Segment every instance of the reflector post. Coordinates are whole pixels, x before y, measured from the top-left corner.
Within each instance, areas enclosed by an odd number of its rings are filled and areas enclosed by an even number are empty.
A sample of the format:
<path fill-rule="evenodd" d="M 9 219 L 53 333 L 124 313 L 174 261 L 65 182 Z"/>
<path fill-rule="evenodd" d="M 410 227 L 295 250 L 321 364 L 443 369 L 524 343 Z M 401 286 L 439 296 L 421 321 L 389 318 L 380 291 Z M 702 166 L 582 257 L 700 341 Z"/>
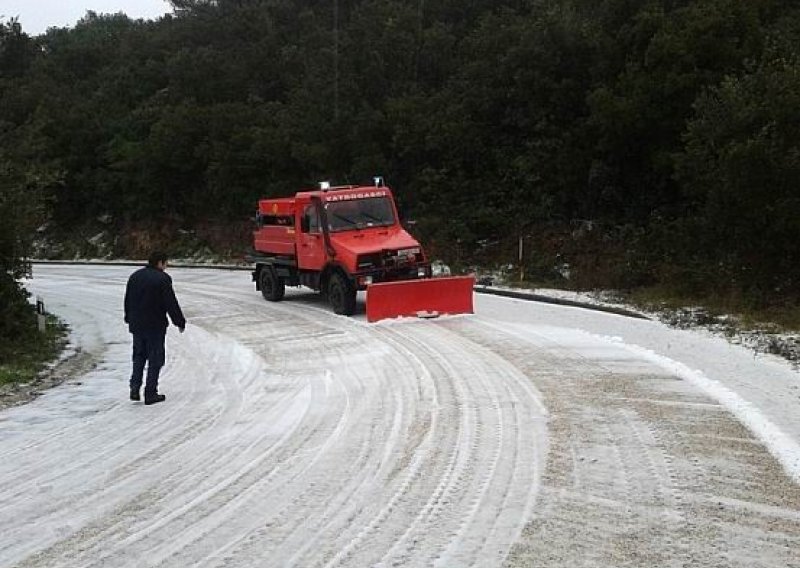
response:
<path fill-rule="evenodd" d="M 459 314 L 474 313 L 473 300 L 474 276 L 447 277 L 372 284 L 367 287 L 366 305 L 368 322 L 373 322 L 388 318 L 405 317 L 415 317 L 419 314 Z"/>

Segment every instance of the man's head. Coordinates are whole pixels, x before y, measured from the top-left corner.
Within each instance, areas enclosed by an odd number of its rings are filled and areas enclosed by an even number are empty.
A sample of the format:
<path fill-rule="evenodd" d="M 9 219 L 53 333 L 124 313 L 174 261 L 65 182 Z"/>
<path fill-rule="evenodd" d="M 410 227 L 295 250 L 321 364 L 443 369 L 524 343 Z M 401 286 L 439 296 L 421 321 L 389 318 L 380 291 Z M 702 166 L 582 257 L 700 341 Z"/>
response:
<path fill-rule="evenodd" d="M 148 266 L 159 269 L 163 271 L 166 267 L 167 263 L 167 255 L 160 251 L 155 251 L 150 254 L 148 261 Z"/>

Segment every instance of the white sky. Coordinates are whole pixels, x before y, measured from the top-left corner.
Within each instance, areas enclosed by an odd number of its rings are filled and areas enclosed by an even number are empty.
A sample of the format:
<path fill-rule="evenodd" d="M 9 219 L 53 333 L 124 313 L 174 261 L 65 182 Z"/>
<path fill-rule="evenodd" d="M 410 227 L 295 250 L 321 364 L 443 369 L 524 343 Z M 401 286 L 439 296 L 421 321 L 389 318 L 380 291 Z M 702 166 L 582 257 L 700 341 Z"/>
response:
<path fill-rule="evenodd" d="M 155 19 L 164 14 L 172 11 L 171 5 L 165 0 L 0 0 L 0 16 L 5 21 L 12 17 L 18 17 L 24 31 L 30 35 L 37 35 L 45 32 L 48 27 L 71 27 L 90 10 L 100 13 L 113 13 L 122 12 L 134 19 Z"/>

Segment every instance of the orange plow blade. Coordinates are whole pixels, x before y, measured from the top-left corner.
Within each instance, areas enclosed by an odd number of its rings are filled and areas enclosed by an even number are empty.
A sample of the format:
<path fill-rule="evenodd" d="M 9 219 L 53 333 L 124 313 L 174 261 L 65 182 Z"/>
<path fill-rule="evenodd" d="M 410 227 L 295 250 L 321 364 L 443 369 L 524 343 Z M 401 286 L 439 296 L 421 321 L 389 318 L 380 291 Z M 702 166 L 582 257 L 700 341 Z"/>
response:
<path fill-rule="evenodd" d="M 465 277 L 446 277 L 372 284 L 367 287 L 366 306 L 368 322 L 374 322 L 383 319 L 401 317 L 434 317 L 441 314 L 457 314 L 474 313 L 473 300 L 474 276 Z"/>

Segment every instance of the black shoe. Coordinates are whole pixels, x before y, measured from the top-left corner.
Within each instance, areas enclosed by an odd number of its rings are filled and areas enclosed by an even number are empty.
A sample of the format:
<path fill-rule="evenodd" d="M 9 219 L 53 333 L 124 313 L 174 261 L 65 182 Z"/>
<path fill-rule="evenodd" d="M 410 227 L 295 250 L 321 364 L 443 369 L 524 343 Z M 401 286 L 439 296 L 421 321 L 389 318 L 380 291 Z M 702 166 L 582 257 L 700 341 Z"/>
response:
<path fill-rule="evenodd" d="M 162 394 L 157 394 L 150 396 L 145 396 L 144 404 L 149 405 L 154 404 L 165 401 L 166 397 Z"/>
<path fill-rule="evenodd" d="M 130 400 L 135 401 L 139 401 L 141 400 L 140 395 L 140 393 L 138 389 L 131 389 L 130 392 Z"/>

